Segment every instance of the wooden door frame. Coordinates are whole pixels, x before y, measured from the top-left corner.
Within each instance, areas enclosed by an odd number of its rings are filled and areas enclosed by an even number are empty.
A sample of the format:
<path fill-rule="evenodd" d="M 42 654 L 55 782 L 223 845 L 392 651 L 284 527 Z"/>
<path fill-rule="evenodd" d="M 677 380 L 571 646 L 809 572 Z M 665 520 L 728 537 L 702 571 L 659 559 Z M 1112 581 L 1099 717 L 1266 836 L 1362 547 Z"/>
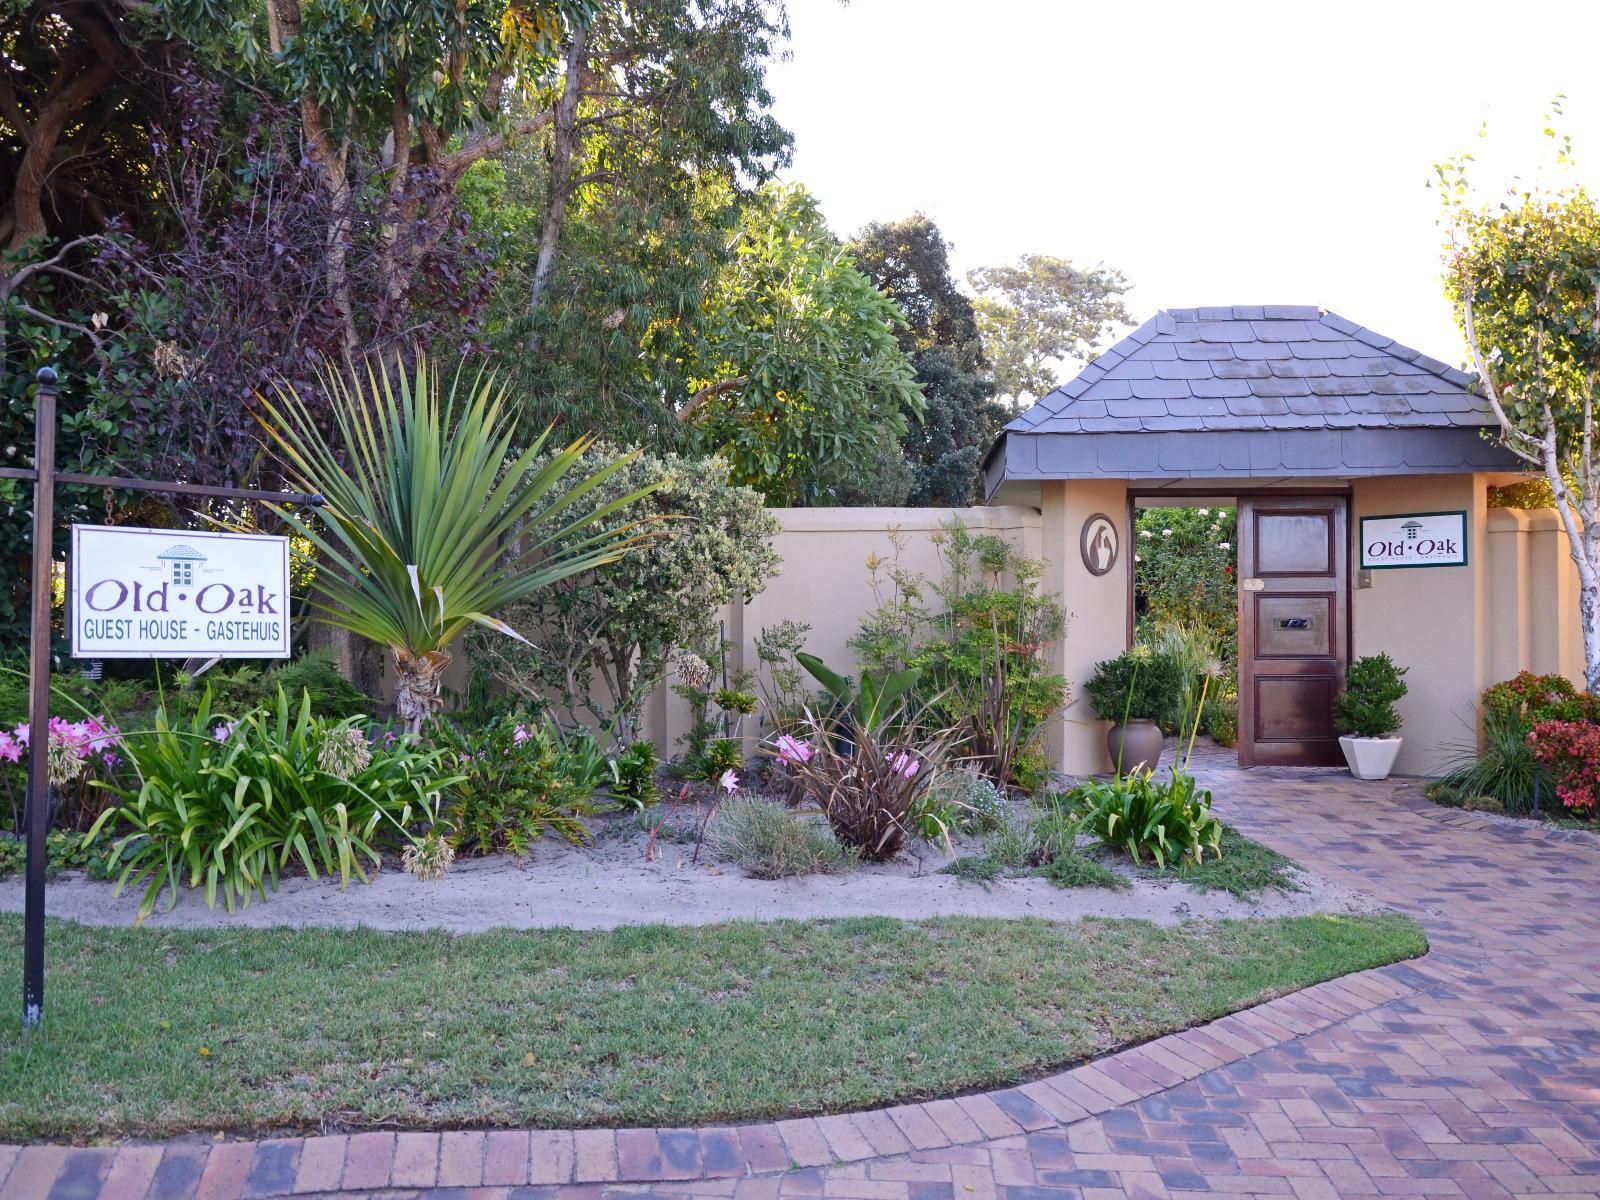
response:
<path fill-rule="evenodd" d="M 1243 501 L 1274 497 L 1334 499 L 1343 501 L 1345 524 L 1345 576 L 1342 600 L 1344 618 L 1340 639 L 1341 660 L 1348 665 L 1354 653 L 1354 580 L 1357 560 L 1352 554 L 1355 526 L 1351 486 L 1345 485 L 1322 488 L 1299 486 L 1288 488 L 1210 485 L 1192 488 L 1128 488 L 1125 543 L 1132 547 L 1127 556 L 1127 647 L 1133 646 L 1136 632 L 1136 592 L 1133 557 L 1136 550 L 1136 522 L 1140 499 L 1175 499 L 1233 499 L 1236 512 Z M 1236 639 L 1242 637 L 1244 596 L 1241 573 L 1235 571 L 1235 617 Z M 1245 763 L 1245 740 L 1242 735 L 1236 744 L 1236 758 L 1241 768 L 1253 765 Z"/>

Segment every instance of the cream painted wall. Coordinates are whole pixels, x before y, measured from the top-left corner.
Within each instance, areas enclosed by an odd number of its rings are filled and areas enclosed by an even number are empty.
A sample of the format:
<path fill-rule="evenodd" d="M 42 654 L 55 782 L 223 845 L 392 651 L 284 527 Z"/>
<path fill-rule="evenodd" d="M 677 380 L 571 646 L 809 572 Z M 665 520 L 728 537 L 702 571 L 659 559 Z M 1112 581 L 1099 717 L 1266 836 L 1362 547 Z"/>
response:
<path fill-rule="evenodd" d="M 1360 571 L 1360 517 L 1460 510 L 1467 512 L 1468 563 L 1464 566 L 1372 570 L 1370 587 L 1353 587 L 1352 657 L 1386 652 L 1400 666 L 1408 668 L 1408 694 L 1399 704 L 1405 742 L 1394 770 L 1402 774 L 1436 774 L 1459 747 L 1476 739 L 1476 698 L 1489 681 L 1488 611 L 1487 477 L 1463 474 L 1356 479 L 1352 484 L 1351 571 Z"/>
<path fill-rule="evenodd" d="M 1584 670 L 1581 616 L 1578 610 L 1579 585 L 1566 534 L 1554 509 L 1523 510 L 1502 508 L 1488 510 L 1486 571 L 1489 594 L 1489 681 L 1508 679 L 1521 670 L 1562 674 L 1582 687 Z"/>
<path fill-rule="evenodd" d="M 1068 617 L 1066 636 L 1056 649 L 1056 668 L 1066 677 L 1070 691 L 1068 704 L 1044 746 L 1062 771 L 1079 776 L 1112 769 L 1104 742 L 1107 723 L 1094 717 L 1082 688 L 1097 662 L 1120 653 L 1127 647 L 1132 540 L 1127 525 L 1127 480 L 1046 481 L 1042 486 L 1041 538 L 1045 568 L 1045 589 L 1061 594 Z M 1108 516 L 1121 532 L 1118 564 L 1107 574 L 1096 578 L 1083 563 L 1079 542 L 1086 519 L 1098 513 Z"/>
<path fill-rule="evenodd" d="M 783 527 L 774 544 L 783 562 L 781 573 L 745 605 L 729 605 L 722 611 L 730 644 L 728 670 L 760 669 L 754 643 L 761 630 L 789 619 L 811 625 L 805 648 L 839 671 L 855 674 L 860 664 L 847 642 L 857 634 L 862 618 L 880 603 L 872 588 L 868 560 L 875 556 L 888 563 L 895 555 L 891 532 L 903 541 L 897 559 L 899 568 L 936 580 L 943 574 L 934 538 L 949 521 L 959 519 L 974 531 L 999 535 L 1033 558 L 1041 557 L 1040 514 L 1028 507 L 995 506 L 964 508 L 800 508 L 771 510 Z M 675 753 L 689 723 L 688 706 L 667 687 L 657 690 L 646 706 L 646 727 L 663 756 Z M 748 743 L 760 735 L 753 721 L 745 731 Z M 880 570 L 882 585 L 889 586 L 886 572 Z"/>

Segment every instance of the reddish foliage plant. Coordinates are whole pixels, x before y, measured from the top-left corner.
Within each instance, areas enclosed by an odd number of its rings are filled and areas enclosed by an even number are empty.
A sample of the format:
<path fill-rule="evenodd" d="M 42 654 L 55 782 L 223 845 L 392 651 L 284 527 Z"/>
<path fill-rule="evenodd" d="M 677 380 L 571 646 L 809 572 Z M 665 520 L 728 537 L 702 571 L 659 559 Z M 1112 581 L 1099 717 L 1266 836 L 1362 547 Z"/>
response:
<path fill-rule="evenodd" d="M 1528 742 L 1536 761 L 1553 769 L 1556 776 L 1556 792 L 1567 809 L 1587 813 L 1593 812 L 1600 794 L 1600 725 L 1582 721 L 1549 720 L 1538 723 L 1529 735 Z"/>

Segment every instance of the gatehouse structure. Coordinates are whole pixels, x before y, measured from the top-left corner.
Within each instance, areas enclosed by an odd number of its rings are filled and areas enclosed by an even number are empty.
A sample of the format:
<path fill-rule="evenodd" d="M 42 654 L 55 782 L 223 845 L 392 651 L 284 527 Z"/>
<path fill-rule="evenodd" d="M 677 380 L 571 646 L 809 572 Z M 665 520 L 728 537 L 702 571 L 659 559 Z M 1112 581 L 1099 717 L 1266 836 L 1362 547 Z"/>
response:
<path fill-rule="evenodd" d="M 1057 663 L 1078 694 L 1094 663 L 1122 651 L 1134 636 L 1132 518 L 1138 506 L 1190 504 L 1238 506 L 1240 761 L 1244 766 L 1341 764 L 1330 711 L 1351 657 L 1386 652 L 1408 671 L 1400 772 L 1427 773 L 1476 737 L 1476 699 L 1482 688 L 1523 668 L 1582 675 L 1575 575 L 1553 513 L 1490 509 L 1490 488 L 1523 478 L 1518 460 L 1486 434 L 1494 422 L 1471 376 L 1316 306 L 1238 306 L 1163 310 L 1008 425 L 985 461 L 989 503 L 1038 509 L 1047 586 L 1060 593 L 1073 621 Z M 1108 769 L 1101 724 L 1081 704 L 1069 707 L 1050 749 L 1063 770 L 1076 773 Z M 1110 522 L 1119 546 L 1110 569 L 1083 545 Z"/>

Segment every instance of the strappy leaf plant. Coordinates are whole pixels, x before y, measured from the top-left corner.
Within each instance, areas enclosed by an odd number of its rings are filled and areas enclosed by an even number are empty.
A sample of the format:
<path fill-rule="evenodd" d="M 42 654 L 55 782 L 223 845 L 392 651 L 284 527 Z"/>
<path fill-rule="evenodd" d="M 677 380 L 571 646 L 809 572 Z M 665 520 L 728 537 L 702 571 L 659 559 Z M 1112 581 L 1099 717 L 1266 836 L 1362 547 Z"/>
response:
<path fill-rule="evenodd" d="M 321 380 L 332 400 L 336 437 L 329 437 L 291 386 L 278 386 L 275 399 L 263 397 L 263 422 L 294 487 L 324 498 L 314 515 L 280 508 L 282 519 L 316 546 L 323 560 L 312 602 L 323 620 L 389 647 L 396 671 L 396 710 L 414 733 L 439 705 L 440 680 L 451 659 L 448 646 L 473 622 L 520 639 L 523 636 L 493 614 L 545 587 L 618 558 L 637 540 L 639 529 L 611 519 L 617 511 L 652 490 L 649 486 L 593 508 L 576 502 L 632 458 L 624 455 L 570 489 L 554 486 L 579 466 L 591 439 L 582 436 L 558 452 L 546 453 L 549 430 L 524 448 L 513 449 L 514 424 L 506 390 L 490 372 L 459 369 L 446 383 L 424 354 L 409 371 L 399 357 L 355 363 L 342 373 L 326 369 Z"/>

